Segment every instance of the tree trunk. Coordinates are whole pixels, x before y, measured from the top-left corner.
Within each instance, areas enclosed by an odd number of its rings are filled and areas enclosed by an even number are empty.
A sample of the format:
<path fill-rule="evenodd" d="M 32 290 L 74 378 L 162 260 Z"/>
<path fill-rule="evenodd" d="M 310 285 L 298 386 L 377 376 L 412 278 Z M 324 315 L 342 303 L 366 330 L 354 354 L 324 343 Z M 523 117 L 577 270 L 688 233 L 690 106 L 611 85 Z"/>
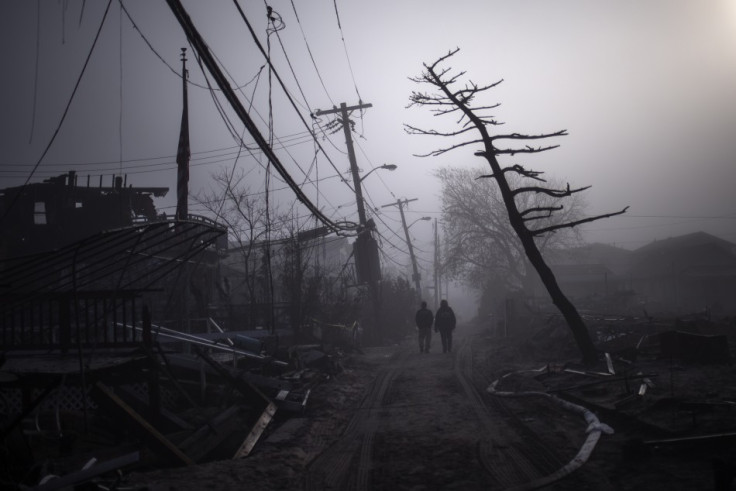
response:
<path fill-rule="evenodd" d="M 563 316 L 572 333 L 581 354 L 583 363 L 588 366 L 594 365 L 598 361 L 597 352 L 584 322 L 575 307 L 561 290 L 554 275 L 541 254 L 532 234 L 525 225 L 524 220 L 516 206 L 513 194 L 502 170 L 495 156 L 495 150 L 485 128 L 480 125 L 479 130 L 483 137 L 486 149 L 486 159 L 489 163 L 496 177 L 509 217 L 510 223 L 520 240 L 526 255 L 532 265 L 539 275 L 554 304 Z"/>
<path fill-rule="evenodd" d="M 498 83 L 480 87 L 471 82 L 455 92 L 450 87 L 464 72 L 454 75 L 448 74 L 452 69 L 436 69 L 437 65 L 457 53 L 458 48 L 437 60 L 434 64 L 424 65 L 427 71 L 415 81 L 428 83 L 439 89 L 440 94 L 436 96 L 416 91 L 411 98 L 413 104 L 434 106 L 435 115 L 450 114 L 458 110 L 463 114 L 460 120 L 467 118 L 468 122 L 463 129 L 453 132 L 426 131 L 409 126 L 410 131 L 419 134 L 428 135 L 457 136 L 468 131 L 467 124 L 472 124 L 479 133 L 484 147 L 484 151 L 476 152 L 476 156 L 484 157 L 490 165 L 492 172 L 490 176 L 496 180 L 508 213 L 510 224 L 523 245 L 527 258 L 538 273 L 553 302 L 565 319 L 579 348 L 584 364 L 591 365 L 597 363 L 597 352 L 586 326 L 574 305 L 568 299 L 561 290 L 553 273 L 544 260 L 534 239 L 534 233 L 526 227 L 524 215 L 519 211 L 514 196 L 520 192 L 543 192 L 558 197 L 568 196 L 579 190 L 557 190 L 535 187 L 512 190 L 505 176 L 505 171 L 516 172 L 528 178 L 544 181 L 538 177 L 540 173 L 526 170 L 520 166 L 502 168 L 497 159 L 497 155 L 508 154 L 512 156 L 516 153 L 537 153 L 551 149 L 556 146 L 539 147 L 535 148 L 528 145 L 522 149 L 495 149 L 494 139 L 510 140 L 534 140 L 565 135 L 565 131 L 536 135 L 511 134 L 490 136 L 487 127 L 499 124 L 491 117 L 482 117 L 474 111 L 483 111 L 497 106 L 480 106 L 475 110 L 470 103 L 476 95 L 496 86 Z M 433 152 L 427 155 L 439 155 L 479 140 L 456 144 Z M 551 207 L 539 209 L 551 213 L 562 208 Z M 551 232 L 560 227 L 551 227 L 545 233 Z M 525 215 L 535 208 L 525 210 Z M 575 226 L 574 222 L 564 226 Z M 588 219 L 580 222 L 592 221 Z"/>
<path fill-rule="evenodd" d="M 553 302 L 565 319 L 567 324 L 571 331 L 581 353 L 583 364 L 590 366 L 598 362 L 597 351 L 590 337 L 587 327 L 576 308 L 561 290 L 554 275 L 542 257 L 532 237 L 527 234 L 521 234 L 520 237 L 528 258 L 539 275 Z"/>

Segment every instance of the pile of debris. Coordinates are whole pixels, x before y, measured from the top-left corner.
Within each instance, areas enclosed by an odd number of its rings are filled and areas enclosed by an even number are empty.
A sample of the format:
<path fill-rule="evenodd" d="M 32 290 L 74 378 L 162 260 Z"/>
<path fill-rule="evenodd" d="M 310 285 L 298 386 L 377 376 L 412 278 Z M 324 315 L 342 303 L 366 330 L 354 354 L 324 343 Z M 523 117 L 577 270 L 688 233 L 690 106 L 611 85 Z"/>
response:
<path fill-rule="evenodd" d="M 597 347 L 603 356 L 599 367 L 585 367 L 571 360 L 580 358 L 565 325 L 559 317 L 536 320 L 536 327 L 513 347 L 527 359 L 526 366 L 533 360 L 539 360 L 539 369 L 505 376 L 498 389 L 508 391 L 533 390 L 546 392 L 589 408 L 608 421 L 623 421 L 640 429 L 648 437 L 639 443 L 641 448 L 700 444 L 712 446 L 723 442 L 736 443 L 736 426 L 733 421 L 733 412 L 736 407 L 736 386 L 732 382 L 736 374 L 736 368 L 731 363 L 736 334 L 732 319 L 714 320 L 702 315 L 663 319 L 590 315 L 585 319 Z"/>
<path fill-rule="evenodd" d="M 341 370 L 339 348 L 320 344 L 283 346 L 262 332 L 187 334 L 156 327 L 155 336 L 133 351 L 116 350 L 70 353 L 38 353 L 6 352 L 0 370 L 0 486 L 4 489 L 58 489 L 92 481 L 114 485 L 121 475 L 121 470 L 184 466 L 217 460 L 242 458 L 250 454 L 263 434 L 294 415 L 301 415 L 309 402 L 310 393 L 315 385 Z"/>

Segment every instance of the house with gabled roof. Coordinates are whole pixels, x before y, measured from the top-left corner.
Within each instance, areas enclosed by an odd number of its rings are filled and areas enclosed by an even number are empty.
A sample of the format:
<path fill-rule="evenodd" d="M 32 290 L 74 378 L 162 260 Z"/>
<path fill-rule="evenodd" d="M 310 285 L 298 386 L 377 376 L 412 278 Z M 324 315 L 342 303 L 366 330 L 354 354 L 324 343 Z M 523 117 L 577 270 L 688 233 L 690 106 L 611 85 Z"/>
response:
<path fill-rule="evenodd" d="M 696 232 L 689 234 L 655 241 L 633 251 L 631 258 L 630 275 L 632 286 L 640 297 L 650 306 L 650 310 L 657 310 L 675 313 L 691 313 L 707 310 L 716 315 L 736 314 L 736 244 L 704 232 Z"/>
<path fill-rule="evenodd" d="M 618 309 L 624 307 L 619 300 L 624 292 L 630 292 L 628 277 L 630 251 L 618 247 L 597 243 L 570 248 L 546 250 L 544 255 L 548 265 L 555 275 L 558 283 L 567 296 L 576 303 L 586 308 L 609 308 Z M 546 291 L 538 277 L 534 274 L 534 281 L 528 284 L 526 290 L 527 294 L 546 299 Z M 591 302 L 598 304 L 594 307 Z"/>

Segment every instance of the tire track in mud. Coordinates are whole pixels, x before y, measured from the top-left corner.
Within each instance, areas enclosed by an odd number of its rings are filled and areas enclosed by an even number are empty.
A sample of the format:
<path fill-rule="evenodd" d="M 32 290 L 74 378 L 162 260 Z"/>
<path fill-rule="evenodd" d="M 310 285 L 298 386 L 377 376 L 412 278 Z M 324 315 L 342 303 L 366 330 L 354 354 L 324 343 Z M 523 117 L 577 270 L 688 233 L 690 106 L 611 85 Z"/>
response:
<path fill-rule="evenodd" d="M 452 370 L 463 395 L 481 427 L 475 453 L 478 462 L 487 476 L 491 489 L 504 489 L 523 486 L 555 471 L 565 463 L 499 399 L 484 395 L 478 387 L 487 385 L 491 382 L 481 374 L 475 374 L 473 368 L 472 333 L 465 333 L 457 338 L 458 349 L 453 353 Z M 371 475 L 374 470 L 373 462 L 377 433 L 382 430 L 382 420 L 385 412 L 393 409 L 391 398 L 392 386 L 407 366 L 410 350 L 406 347 L 387 360 L 386 364 L 377 370 L 375 378 L 338 440 L 312 461 L 307 470 L 304 481 L 304 489 L 312 491 L 323 490 L 338 490 L 367 491 L 371 489 Z"/>
<path fill-rule="evenodd" d="M 473 367 L 472 334 L 461 338 L 460 349 L 456 352 L 455 365 L 455 374 L 477 416 L 485 431 L 485 438 L 478 443 L 477 456 L 481 464 L 497 487 L 506 488 L 525 484 L 553 472 L 564 464 L 548 446 L 544 443 L 497 398 L 484 398 L 477 388 Z M 479 375 L 479 383 L 486 386 L 491 382 L 484 377 Z"/>
<path fill-rule="evenodd" d="M 334 490 L 345 490 L 370 491 L 371 481 L 373 443 L 379 424 L 379 414 L 382 408 L 386 404 L 391 385 L 401 370 L 403 359 L 404 361 L 408 353 L 402 352 L 390 360 L 387 366 L 380 369 L 360 405 L 337 442 L 322 453 L 310 464 L 305 476 L 304 489 L 311 491 Z"/>

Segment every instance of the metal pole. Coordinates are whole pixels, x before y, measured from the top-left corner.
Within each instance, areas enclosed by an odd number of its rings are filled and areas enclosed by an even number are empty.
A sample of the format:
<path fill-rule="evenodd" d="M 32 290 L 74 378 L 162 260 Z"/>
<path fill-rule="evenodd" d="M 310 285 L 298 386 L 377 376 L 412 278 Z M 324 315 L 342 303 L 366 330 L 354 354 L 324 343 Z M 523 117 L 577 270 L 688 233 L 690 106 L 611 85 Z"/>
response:
<path fill-rule="evenodd" d="M 407 227 L 403 211 L 403 207 L 400 201 L 399 208 L 402 222 L 404 229 L 409 250 L 410 258 L 412 263 L 413 273 L 412 277 L 414 281 L 416 290 L 417 299 L 421 299 L 420 275 L 419 275 L 417 263 L 409 233 L 408 227 Z"/>
<path fill-rule="evenodd" d="M 340 113 L 341 121 L 345 137 L 353 183 L 354 184 L 359 218 L 359 222 L 361 229 L 365 227 L 367 222 L 361 185 L 361 181 L 355 155 L 349 120 L 349 111 L 359 109 L 370 108 L 373 104 L 364 104 L 360 103 L 356 106 L 347 107 L 346 103 L 341 103 L 339 108 L 334 108 L 331 110 L 319 110 L 315 112 L 315 116 Z"/>
<path fill-rule="evenodd" d="M 183 107 L 180 134 L 177 152 L 177 201 L 176 216 L 177 220 L 186 220 L 188 216 L 188 190 L 190 149 L 189 140 L 188 113 L 187 80 L 186 58 L 185 53 L 187 48 L 181 48 L 183 96 Z"/>
<path fill-rule="evenodd" d="M 434 253 L 434 304 L 436 309 L 439 305 L 440 289 L 441 285 L 439 271 L 439 245 L 438 228 L 437 219 L 435 219 L 434 230 L 434 246 L 435 244 Z"/>
<path fill-rule="evenodd" d="M 362 192 L 361 181 L 358 170 L 348 116 L 347 107 L 345 103 L 341 103 L 340 107 L 342 120 L 342 124 L 346 141 L 353 182 L 355 189 L 360 228 L 364 229 L 367 222 Z"/>
<path fill-rule="evenodd" d="M 404 200 L 398 199 L 396 203 L 384 205 L 382 207 L 394 206 L 398 206 L 402 222 L 408 247 L 413 270 L 412 278 L 414 282 L 416 291 L 417 299 L 421 299 L 420 275 L 419 275 L 417 263 L 409 233 L 408 226 L 407 226 L 403 209 L 403 205 L 418 199 L 416 198 L 412 199 L 406 199 Z"/>
<path fill-rule="evenodd" d="M 347 145 L 348 155 L 356 197 L 359 220 L 358 236 L 356 240 L 355 256 L 356 266 L 360 264 L 362 268 L 355 268 L 363 272 L 367 280 L 372 305 L 374 326 L 370 326 L 370 331 L 366 335 L 375 340 L 379 339 L 380 312 L 380 298 L 378 288 L 378 278 L 374 275 L 373 260 L 373 246 L 369 246 L 372 239 L 367 221 L 361 184 L 362 178 L 360 177 L 354 151 L 349 118 L 349 111 L 372 107 L 372 105 L 360 103 L 356 106 L 347 107 L 346 103 L 341 103 L 339 108 L 323 111 L 319 110 L 315 112 L 316 116 L 339 113 Z"/>

